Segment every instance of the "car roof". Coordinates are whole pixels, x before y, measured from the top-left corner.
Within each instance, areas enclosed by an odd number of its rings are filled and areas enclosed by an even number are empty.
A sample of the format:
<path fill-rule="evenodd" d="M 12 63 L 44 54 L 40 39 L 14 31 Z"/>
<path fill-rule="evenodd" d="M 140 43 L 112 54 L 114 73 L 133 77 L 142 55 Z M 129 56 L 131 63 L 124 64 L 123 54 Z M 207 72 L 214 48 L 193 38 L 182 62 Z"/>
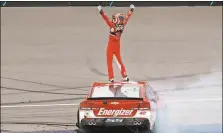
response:
<path fill-rule="evenodd" d="M 130 82 L 116 82 L 112 83 L 104 82 L 94 82 L 92 86 L 91 91 L 88 97 L 91 98 L 95 98 L 110 97 L 112 98 L 117 97 L 138 98 L 142 98 L 143 96 L 142 97 L 143 87 L 144 89 L 143 83 L 141 83 L 132 81 Z"/>

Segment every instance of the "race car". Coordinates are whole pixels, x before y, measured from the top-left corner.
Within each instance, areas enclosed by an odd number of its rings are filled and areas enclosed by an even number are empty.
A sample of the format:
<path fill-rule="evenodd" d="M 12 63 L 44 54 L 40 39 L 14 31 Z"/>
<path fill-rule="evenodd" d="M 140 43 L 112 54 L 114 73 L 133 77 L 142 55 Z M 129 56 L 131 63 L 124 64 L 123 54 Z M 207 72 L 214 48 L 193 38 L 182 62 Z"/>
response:
<path fill-rule="evenodd" d="M 148 130 L 148 132 L 153 132 L 155 129 L 156 113 L 158 105 L 159 99 L 157 94 L 147 82 L 133 82 L 135 81 L 124 82 L 120 82 L 108 83 L 94 82 L 88 95 L 80 104 L 77 111 L 77 121 L 76 125 L 79 129 L 79 132 L 89 132 L 96 128 L 101 128 L 115 126 L 123 126 L 128 128 L 137 129 L 135 132 L 137 132 L 139 128 L 141 129 Z"/>

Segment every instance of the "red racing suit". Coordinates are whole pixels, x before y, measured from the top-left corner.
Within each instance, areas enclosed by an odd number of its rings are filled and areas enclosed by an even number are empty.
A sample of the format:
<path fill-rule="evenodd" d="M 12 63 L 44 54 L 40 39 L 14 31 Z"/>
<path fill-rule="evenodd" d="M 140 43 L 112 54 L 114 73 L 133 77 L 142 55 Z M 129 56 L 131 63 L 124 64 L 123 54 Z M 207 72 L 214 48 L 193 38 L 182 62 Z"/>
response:
<path fill-rule="evenodd" d="M 110 32 L 108 44 L 107 49 L 107 67 L 108 71 L 109 79 L 113 79 L 114 78 L 114 74 L 112 65 L 113 55 L 115 55 L 117 62 L 121 69 L 121 74 L 123 78 L 127 77 L 126 69 L 122 61 L 120 51 L 120 41 L 121 35 L 124 29 L 124 28 L 133 12 L 133 10 L 129 10 L 124 19 L 124 21 L 123 25 L 119 26 L 118 26 L 114 23 L 109 20 L 109 19 L 103 11 L 101 12 L 100 13 L 102 17 L 105 21 L 109 27 L 110 28 Z"/>

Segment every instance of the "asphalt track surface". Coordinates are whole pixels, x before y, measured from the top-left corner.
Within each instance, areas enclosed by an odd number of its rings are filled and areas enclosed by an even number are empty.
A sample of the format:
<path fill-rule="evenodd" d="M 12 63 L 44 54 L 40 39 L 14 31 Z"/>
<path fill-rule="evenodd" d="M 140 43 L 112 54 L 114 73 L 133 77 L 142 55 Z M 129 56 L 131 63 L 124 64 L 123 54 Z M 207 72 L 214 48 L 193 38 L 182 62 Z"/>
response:
<path fill-rule="evenodd" d="M 107 81 L 106 52 L 108 33 L 108 29 L 105 23 L 99 15 L 95 7 L 40 7 L 18 8 L 1 8 L 1 11 L 1 109 L 1 133 L 74 133 L 76 128 L 74 125 L 76 121 L 76 105 L 85 97 L 89 90 L 89 87 L 93 81 Z M 132 80 L 144 80 L 149 81 L 152 87 L 157 91 L 166 107 L 163 120 L 166 124 L 162 127 L 165 131 L 161 133 L 222 133 L 222 7 L 175 7 L 137 8 L 126 26 L 125 32 L 122 37 L 121 45 L 122 57 L 127 69 L 129 76 Z M 127 12 L 128 8 L 105 8 L 106 13 L 109 15 L 116 12 Z M 109 130 L 104 132 L 127 133 L 131 131 L 124 129 L 119 130 Z M 120 74 L 118 69 L 114 66 L 116 79 L 120 79 Z"/>

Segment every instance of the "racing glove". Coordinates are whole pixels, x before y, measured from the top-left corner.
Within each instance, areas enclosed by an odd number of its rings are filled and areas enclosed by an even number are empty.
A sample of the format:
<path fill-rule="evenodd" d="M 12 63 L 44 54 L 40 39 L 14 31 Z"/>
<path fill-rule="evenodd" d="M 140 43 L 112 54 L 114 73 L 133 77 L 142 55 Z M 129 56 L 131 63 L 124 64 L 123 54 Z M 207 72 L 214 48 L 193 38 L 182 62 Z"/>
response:
<path fill-rule="evenodd" d="M 130 6 L 131 9 L 129 9 L 133 12 L 135 8 L 135 7 L 132 3 Z"/>
<path fill-rule="evenodd" d="M 100 14 L 103 12 L 102 8 L 103 7 L 99 5 L 97 8 Z"/>

